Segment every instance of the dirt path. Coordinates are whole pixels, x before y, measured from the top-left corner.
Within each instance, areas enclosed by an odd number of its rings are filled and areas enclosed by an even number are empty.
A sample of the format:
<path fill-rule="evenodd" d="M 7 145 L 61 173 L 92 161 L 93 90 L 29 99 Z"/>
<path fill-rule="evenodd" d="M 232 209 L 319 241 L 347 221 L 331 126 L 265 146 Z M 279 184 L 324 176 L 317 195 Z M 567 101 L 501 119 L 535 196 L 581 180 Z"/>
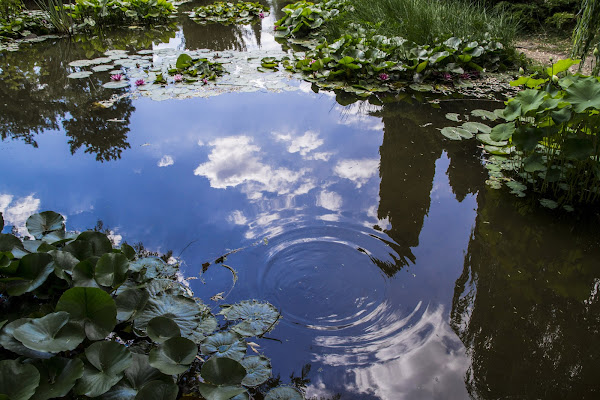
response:
<path fill-rule="evenodd" d="M 561 37 L 542 35 L 525 38 L 522 38 L 516 42 L 515 46 L 517 50 L 523 53 L 537 64 L 547 66 L 550 64 L 550 57 L 555 61 L 570 57 L 570 48 L 571 44 L 570 37 Z M 582 69 L 583 74 L 590 75 L 592 68 L 592 57 L 588 57 Z M 571 72 L 577 72 L 578 66 L 573 66 Z"/>

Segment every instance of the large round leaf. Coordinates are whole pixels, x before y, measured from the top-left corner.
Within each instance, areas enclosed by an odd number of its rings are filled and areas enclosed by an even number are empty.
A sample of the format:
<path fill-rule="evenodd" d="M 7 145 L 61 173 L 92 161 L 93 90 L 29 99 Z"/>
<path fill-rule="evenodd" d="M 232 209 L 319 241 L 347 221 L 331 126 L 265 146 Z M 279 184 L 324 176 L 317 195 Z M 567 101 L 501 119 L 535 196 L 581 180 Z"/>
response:
<path fill-rule="evenodd" d="M 157 381 L 155 380 L 144 385 L 140 390 L 136 396 L 134 400 L 176 400 L 179 390 L 178 386 L 174 382 Z"/>
<path fill-rule="evenodd" d="M 31 358 L 37 358 L 44 359 L 52 357 L 54 354 L 46 352 L 39 352 L 31 349 L 25 346 L 13 336 L 14 330 L 31 321 L 31 318 L 21 318 L 6 324 L 0 332 L 0 346 L 14 353 Z"/>
<path fill-rule="evenodd" d="M 469 139 L 473 137 L 473 134 L 465 129 L 461 128 L 453 127 L 446 127 L 442 129 L 441 130 L 441 134 L 448 138 L 448 139 L 455 140 Z"/>
<path fill-rule="evenodd" d="M 112 244 L 106 235 L 100 232 L 92 231 L 87 231 L 82 233 L 78 236 L 76 241 L 84 241 L 90 243 L 92 248 L 92 255 L 99 257 L 106 253 L 112 252 Z"/>
<path fill-rule="evenodd" d="M 595 77 L 579 78 L 578 80 L 566 89 L 566 95 L 564 96 L 564 100 L 569 102 L 573 105 L 573 109 L 578 113 L 581 113 L 589 108 L 596 109 L 600 109 L 600 83 Z"/>
<path fill-rule="evenodd" d="M 123 371 L 127 369 L 132 363 L 132 355 L 126 347 L 115 342 L 109 341 L 101 341 L 91 344 L 85 351 L 87 362 L 84 368 L 84 372 L 82 377 L 74 388 L 74 392 L 81 395 L 85 395 L 89 397 L 95 397 L 105 393 L 112 387 L 120 381 L 123 376 Z"/>
<path fill-rule="evenodd" d="M 289 386 L 279 386 L 269 391 L 266 395 L 264 399 L 267 400 L 303 400 L 304 398 L 302 394 L 296 389 Z"/>
<path fill-rule="evenodd" d="M 490 134 L 490 138 L 495 141 L 503 141 L 507 140 L 514 134 L 515 130 L 515 122 L 510 122 L 506 123 L 499 124 L 493 127 Z"/>
<path fill-rule="evenodd" d="M 201 371 L 201 375 L 205 382 L 217 385 L 237 385 L 241 384 L 247 373 L 245 368 L 237 361 L 230 358 L 222 357 L 213 357 L 203 364 Z"/>
<path fill-rule="evenodd" d="M 53 250 L 48 252 L 53 258 L 55 265 L 54 272 L 59 278 L 64 279 L 70 282 L 74 267 L 79 263 L 79 260 L 72 254 L 68 252 L 59 250 Z"/>
<path fill-rule="evenodd" d="M 146 330 L 147 334 L 154 342 L 158 343 L 162 343 L 171 338 L 176 337 L 180 337 L 181 333 L 179 327 L 171 318 L 160 316 L 161 317 L 156 317 L 149 321 Z"/>
<path fill-rule="evenodd" d="M 193 341 L 198 344 L 202 343 L 205 339 L 207 335 L 209 335 L 215 331 L 218 325 L 216 318 L 211 314 L 207 315 L 204 315 L 196 328 L 191 335 L 187 336 Z"/>
<path fill-rule="evenodd" d="M 78 359 L 71 359 L 55 357 L 51 359 L 33 363 L 40 373 L 40 384 L 31 400 L 45 400 L 53 398 L 60 398 L 67 395 L 74 386 L 77 380 L 82 377 L 84 369 L 84 365 L 82 361 Z"/>
<path fill-rule="evenodd" d="M 102 400 L 130 400 L 139 397 L 140 390 L 150 383 L 159 381 L 168 384 L 173 384 L 172 377 L 165 375 L 149 364 L 149 356 L 142 354 L 132 353 L 132 364 L 125 370 L 123 379 L 102 396 Z M 160 399 L 160 397 L 151 397 L 153 398 Z"/>
<path fill-rule="evenodd" d="M 175 274 L 177 270 L 175 267 L 166 263 L 161 259 L 157 257 L 145 257 L 147 258 L 142 258 L 135 261 L 130 264 L 130 269 L 135 272 L 140 272 L 145 280 L 153 279 L 159 276 L 171 276 Z"/>
<path fill-rule="evenodd" d="M 65 311 L 69 313 L 72 321 L 80 322 L 84 327 L 87 337 L 91 340 L 100 340 L 106 337 L 114 328 L 116 324 L 116 314 L 117 312 L 115 303 L 111 296 L 102 290 L 97 288 L 74 287 L 63 293 L 58 302 L 56 307 L 56 311 Z"/>
<path fill-rule="evenodd" d="M 15 236 L 11 234 L 0 234 L 0 252 L 11 252 L 15 247 L 22 250 L 24 248 L 22 243 L 20 239 Z"/>
<path fill-rule="evenodd" d="M 200 305 L 193 299 L 178 295 L 162 294 L 164 295 L 152 296 L 147 302 L 143 310 L 136 315 L 134 321 L 135 328 L 144 332 L 148 323 L 154 317 L 162 316 L 170 318 L 179 326 L 182 336 L 190 336 L 200 321 L 200 315 L 206 310 L 206 306 Z"/>
<path fill-rule="evenodd" d="M 41 239 L 45 235 L 55 231 L 60 231 L 64 232 L 65 228 L 64 219 L 62 215 L 52 211 L 46 211 L 41 213 L 31 215 L 26 222 L 26 227 L 30 234 L 37 239 Z"/>
<path fill-rule="evenodd" d="M 198 383 L 198 387 L 201 394 L 206 400 L 229 400 L 238 395 L 242 393 L 246 392 L 246 389 L 240 386 L 217 386 L 209 384 L 203 383 Z"/>
<path fill-rule="evenodd" d="M 90 287 L 99 288 L 99 286 L 95 279 L 94 275 L 95 265 L 94 260 L 94 256 L 80 262 L 73 268 L 72 275 L 73 286 L 78 287 Z"/>
<path fill-rule="evenodd" d="M 245 301 L 229 306 L 224 306 L 221 312 L 227 320 L 232 321 L 240 319 L 243 321 L 231 328 L 231 330 L 238 333 L 244 337 L 258 336 L 265 333 L 273 328 L 277 322 L 280 315 L 278 310 L 272 305 L 268 303 L 263 303 L 254 300 L 250 301 Z"/>
<path fill-rule="evenodd" d="M 149 293 L 144 289 L 127 289 L 117 295 L 115 301 L 117 308 L 117 319 L 120 323 L 126 321 L 135 316 L 137 312 L 138 312 L 144 308 L 149 298 Z"/>
<path fill-rule="evenodd" d="M 218 357 L 227 357 L 239 361 L 243 358 L 246 352 L 246 342 L 236 333 L 227 331 L 225 332 L 219 332 L 206 338 L 201 347 L 202 354 L 207 355 L 211 355 L 213 354 Z"/>
<path fill-rule="evenodd" d="M 95 280 L 101 285 L 111 287 L 115 287 L 121 284 L 126 280 L 129 267 L 129 261 L 125 255 L 118 253 L 107 253 L 102 255 L 96 264 L 95 271 Z"/>
<path fill-rule="evenodd" d="M 47 278 L 54 270 L 53 257 L 46 253 L 35 253 L 26 255 L 20 260 L 15 276 L 21 279 L 20 280 L 12 281 L 8 286 L 7 291 L 10 296 L 19 296 L 25 293 L 33 291 L 44 283 Z"/>
<path fill-rule="evenodd" d="M 63 250 L 70 253 L 79 260 L 82 261 L 87 259 L 93 256 L 93 248 L 91 243 L 87 241 L 81 240 L 76 240 L 64 246 Z"/>
<path fill-rule="evenodd" d="M 22 325 L 14 330 L 13 336 L 27 347 L 36 351 L 57 353 L 63 351 L 73 350 L 84 340 L 85 335 L 80 325 L 69 322 L 69 313 L 62 311 L 49 314 L 41 318 L 34 319 Z"/>
<path fill-rule="evenodd" d="M 268 380 L 272 376 L 272 371 L 270 361 L 268 358 L 261 356 L 249 356 L 240 361 L 241 365 L 246 369 L 247 373 L 242 382 L 243 385 L 248 386 L 257 386 Z"/>
<path fill-rule="evenodd" d="M 40 382 L 40 375 L 38 371 L 33 365 L 23 364 L 15 360 L 2 360 L 0 363 L 0 396 L 4 395 L 10 400 L 27 400 L 33 395 Z"/>
<path fill-rule="evenodd" d="M 182 337 L 176 337 L 167 340 L 156 349 L 152 350 L 149 355 L 149 359 L 150 365 L 156 368 L 166 374 L 172 375 L 181 373 L 186 371 L 194 360 L 198 351 L 197 345 L 190 340 Z"/>

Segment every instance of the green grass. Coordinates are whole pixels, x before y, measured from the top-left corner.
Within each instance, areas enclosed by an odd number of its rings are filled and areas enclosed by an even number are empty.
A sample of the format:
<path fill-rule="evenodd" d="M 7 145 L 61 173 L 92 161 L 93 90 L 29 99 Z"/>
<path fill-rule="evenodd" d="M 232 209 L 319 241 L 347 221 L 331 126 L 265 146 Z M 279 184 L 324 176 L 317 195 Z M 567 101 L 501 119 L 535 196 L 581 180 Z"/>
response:
<path fill-rule="evenodd" d="M 348 0 L 354 9 L 346 12 L 327 24 L 326 33 L 327 37 L 338 37 L 343 34 L 349 23 L 356 23 L 363 26 L 375 28 L 377 34 L 389 36 L 400 36 L 419 44 L 432 44 L 452 36 L 468 38 L 474 40 L 482 38 L 488 33 L 495 39 L 506 45 L 510 45 L 516 36 L 518 29 L 518 22 L 508 14 L 501 11 L 491 11 L 476 3 L 468 2 L 464 0 L 379 0 Z"/>

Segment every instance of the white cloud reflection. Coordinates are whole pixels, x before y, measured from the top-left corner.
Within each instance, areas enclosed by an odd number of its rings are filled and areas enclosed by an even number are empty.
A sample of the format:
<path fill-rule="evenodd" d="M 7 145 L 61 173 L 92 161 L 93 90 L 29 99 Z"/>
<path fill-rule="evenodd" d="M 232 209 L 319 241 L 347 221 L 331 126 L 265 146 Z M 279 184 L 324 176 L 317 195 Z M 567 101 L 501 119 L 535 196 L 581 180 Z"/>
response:
<path fill-rule="evenodd" d="M 341 196 L 335 192 L 325 190 L 320 192 L 319 196 L 317 198 L 317 203 L 316 205 L 332 211 L 340 211 L 343 203 L 343 200 Z"/>
<path fill-rule="evenodd" d="M 272 134 L 277 141 L 289 143 L 287 149 L 289 153 L 298 153 L 306 159 L 315 159 L 315 155 L 309 156 L 310 153 L 323 145 L 324 141 L 319 138 L 319 133 L 309 130 L 308 130 L 301 136 L 292 137 L 292 134 L 284 134 L 276 132 L 272 132 Z M 318 153 L 320 159 L 330 153 Z"/>
<path fill-rule="evenodd" d="M 174 159 L 169 155 L 165 155 L 158 161 L 157 166 L 160 167 L 165 167 L 170 166 L 174 164 Z"/>
<path fill-rule="evenodd" d="M 19 198 L 15 200 L 13 195 L 5 194 L 0 194 L 0 211 L 3 215 L 5 221 L 5 225 L 10 225 L 16 227 L 19 232 L 23 234 L 28 234 L 26 227 L 26 221 L 29 216 L 39 211 L 41 201 L 32 194 L 28 196 Z"/>
<path fill-rule="evenodd" d="M 354 182 L 357 188 L 359 188 L 369 180 L 373 176 L 377 174 L 379 167 L 379 159 L 369 159 L 353 160 L 349 159 L 339 161 L 334 169 L 335 174 L 343 178 L 348 179 Z"/>

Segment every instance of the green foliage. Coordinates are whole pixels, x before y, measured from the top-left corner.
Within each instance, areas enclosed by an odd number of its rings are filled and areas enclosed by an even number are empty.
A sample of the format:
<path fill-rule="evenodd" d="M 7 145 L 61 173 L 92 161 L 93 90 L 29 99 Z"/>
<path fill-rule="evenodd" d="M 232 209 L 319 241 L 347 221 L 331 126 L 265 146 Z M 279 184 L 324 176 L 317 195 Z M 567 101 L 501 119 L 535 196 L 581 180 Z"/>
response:
<path fill-rule="evenodd" d="M 146 24 L 152 24 L 164 21 L 170 17 L 176 10 L 172 3 L 166 0 L 76 0 L 75 4 L 70 6 L 70 15 L 77 24 L 81 27 L 89 27 L 111 25 L 116 25 L 125 23 Z"/>
<path fill-rule="evenodd" d="M 6 21 L 17 16 L 21 10 L 23 5 L 21 0 L 2 0 L 0 3 L 0 21 Z"/>
<path fill-rule="evenodd" d="M 222 63 L 209 61 L 207 58 L 192 58 L 189 54 L 183 53 L 178 58 L 175 67 L 168 70 L 170 75 L 180 74 L 186 82 L 194 82 L 200 80 L 214 80 L 218 77 L 222 76 L 225 72 L 222 66 Z M 161 82 L 157 76 L 157 83 L 166 83 L 166 82 L 160 73 L 162 80 Z"/>
<path fill-rule="evenodd" d="M 127 244 L 115 250 L 104 233 L 89 231 L 78 234 L 67 233 L 62 215 L 51 212 L 32 215 L 25 224 L 36 240 L 25 240 L 6 234 L 0 236 L 0 294 L 4 300 L 0 305 L 0 345 L 5 359 L 0 362 L 0 398 L 41 400 L 78 395 L 93 397 L 101 396 L 105 399 L 173 400 L 177 398 L 183 374 L 201 370 L 206 383 L 198 385 L 197 390 L 208 399 L 226 399 L 242 393 L 260 394 L 259 387 L 271 376 L 270 363 L 265 356 L 246 356 L 247 341 L 231 329 L 236 327 L 247 336 L 262 334 L 272 329 L 280 315 L 272 305 L 253 301 L 224 306 L 224 313 L 228 321 L 238 321 L 232 328 L 226 322 L 218 333 L 212 334 L 218 327 L 218 322 L 207 306 L 192 296 L 188 288 L 177 280 L 178 265 L 170 265 L 155 257 L 140 256 Z M 205 353 L 214 355 L 207 362 L 197 357 L 199 344 Z"/>
<path fill-rule="evenodd" d="M 319 28 L 326 22 L 338 15 L 345 2 L 338 0 L 329 0 L 316 4 L 302 0 L 298 2 L 285 6 L 282 10 L 286 15 L 275 23 L 275 29 L 285 36 L 302 37 Z"/>
<path fill-rule="evenodd" d="M 490 175 L 488 182 L 493 188 L 500 188 L 504 182 L 517 196 L 524 196 L 525 189 L 529 188 L 548 197 L 539 203 L 550 208 L 563 207 L 569 211 L 574 203 L 593 203 L 600 199 L 600 146 L 598 134 L 600 130 L 600 78 L 569 74 L 568 69 L 580 61 L 567 59 L 558 61 L 547 69 L 543 78 L 536 75 L 522 76 L 510 84 L 525 87 L 517 95 L 506 102 L 506 107 L 501 111 L 504 122 L 495 125 L 487 135 L 478 135 L 478 139 L 484 143 L 484 149 L 492 155 L 486 165 Z"/>
<path fill-rule="evenodd" d="M 224 24 L 249 24 L 257 21 L 257 19 L 265 16 L 268 8 L 261 4 L 256 2 L 239 2 L 235 3 L 219 1 L 209 5 L 194 8 L 190 16 L 194 21 L 201 23 L 214 22 Z"/>

